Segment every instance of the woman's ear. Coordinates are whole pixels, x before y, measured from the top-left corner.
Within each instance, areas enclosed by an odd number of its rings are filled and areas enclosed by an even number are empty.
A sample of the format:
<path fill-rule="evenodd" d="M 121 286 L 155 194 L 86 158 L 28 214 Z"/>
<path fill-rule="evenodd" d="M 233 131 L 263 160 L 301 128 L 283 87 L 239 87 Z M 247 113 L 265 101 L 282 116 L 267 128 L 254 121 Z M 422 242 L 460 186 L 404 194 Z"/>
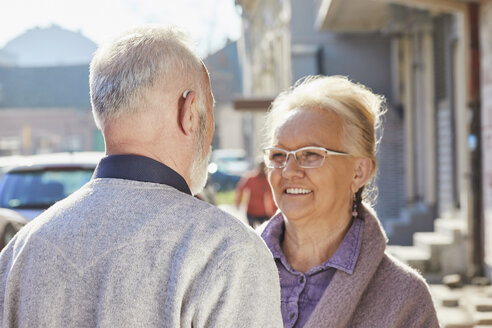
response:
<path fill-rule="evenodd" d="M 196 94 L 194 91 L 187 90 L 183 93 L 182 97 L 178 102 L 178 124 L 180 128 L 185 135 L 192 135 L 193 129 L 193 117 L 192 104 L 194 103 Z"/>
<path fill-rule="evenodd" d="M 352 192 L 355 193 L 363 186 L 369 181 L 373 167 L 373 163 L 371 159 L 366 157 L 361 157 L 356 159 L 355 166 L 354 175 L 352 185 Z"/>

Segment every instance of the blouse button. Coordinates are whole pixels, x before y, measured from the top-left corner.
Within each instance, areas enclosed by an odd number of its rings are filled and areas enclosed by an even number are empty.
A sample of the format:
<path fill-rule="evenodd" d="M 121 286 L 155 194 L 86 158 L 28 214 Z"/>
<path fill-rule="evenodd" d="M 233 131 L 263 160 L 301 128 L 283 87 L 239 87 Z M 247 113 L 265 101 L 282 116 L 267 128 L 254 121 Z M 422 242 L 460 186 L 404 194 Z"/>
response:
<path fill-rule="evenodd" d="M 303 275 L 302 277 L 301 275 L 300 279 L 300 283 L 304 283 L 304 279 L 305 280 Z"/>
<path fill-rule="evenodd" d="M 294 320 L 295 314 L 295 313 L 291 313 L 290 316 L 291 321 L 293 318 Z"/>

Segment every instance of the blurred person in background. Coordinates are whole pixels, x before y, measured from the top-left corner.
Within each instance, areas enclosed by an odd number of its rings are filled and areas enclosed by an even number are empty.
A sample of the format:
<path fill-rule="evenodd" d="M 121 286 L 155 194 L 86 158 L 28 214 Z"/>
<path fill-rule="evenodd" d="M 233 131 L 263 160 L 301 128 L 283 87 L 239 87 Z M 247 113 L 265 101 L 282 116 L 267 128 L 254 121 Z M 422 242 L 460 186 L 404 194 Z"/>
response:
<path fill-rule="evenodd" d="M 214 131 L 213 100 L 208 73 L 203 63 L 192 51 L 186 35 L 175 27 L 145 26 L 128 32 L 99 48 L 90 65 L 90 87 L 94 118 L 104 137 L 107 156 L 99 162 L 92 180 L 72 195 L 54 205 L 20 231 L 0 254 L 0 319 L 2 327 L 278 327 L 282 325 L 278 276 L 271 254 L 258 236 L 239 221 L 209 204 L 192 197 L 205 186 L 211 141 Z"/>
<path fill-rule="evenodd" d="M 265 170 L 265 165 L 263 161 L 260 161 L 254 170 L 246 173 L 238 183 L 235 193 L 235 206 L 239 209 L 241 205 L 245 191 L 247 195 L 246 206 L 246 213 L 249 225 L 254 228 L 269 219 L 275 212 L 276 208 L 270 186 L 266 177 Z"/>
<path fill-rule="evenodd" d="M 366 188 L 377 172 L 376 148 L 378 141 L 377 132 L 383 112 L 382 99 L 363 86 L 340 76 L 326 77 L 318 76 L 307 78 L 276 98 L 269 113 L 266 126 L 268 147 L 264 151 L 264 158 L 268 171 L 268 176 L 279 211 L 268 223 L 260 227 L 262 236 L 273 254 L 280 277 L 282 313 L 285 327 L 427 327 L 438 327 L 435 309 L 426 282 L 417 272 L 393 258 L 385 252 L 387 238 L 375 213 L 366 199 Z"/>

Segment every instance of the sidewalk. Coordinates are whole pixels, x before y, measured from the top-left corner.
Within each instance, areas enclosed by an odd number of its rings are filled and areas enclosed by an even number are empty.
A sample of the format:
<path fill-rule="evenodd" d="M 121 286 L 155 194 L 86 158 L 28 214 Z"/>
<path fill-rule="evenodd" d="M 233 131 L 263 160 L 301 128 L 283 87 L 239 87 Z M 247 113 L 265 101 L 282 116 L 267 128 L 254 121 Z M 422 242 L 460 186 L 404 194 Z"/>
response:
<path fill-rule="evenodd" d="M 237 218 L 245 224 L 248 225 L 248 223 L 245 211 L 244 209 L 238 209 L 232 204 L 221 204 L 217 207 L 224 211 L 232 215 Z"/>
<path fill-rule="evenodd" d="M 442 328 L 492 328 L 492 286 L 480 286 L 466 285 L 462 287 L 452 289 L 444 285 L 430 285 L 430 289 Z"/>

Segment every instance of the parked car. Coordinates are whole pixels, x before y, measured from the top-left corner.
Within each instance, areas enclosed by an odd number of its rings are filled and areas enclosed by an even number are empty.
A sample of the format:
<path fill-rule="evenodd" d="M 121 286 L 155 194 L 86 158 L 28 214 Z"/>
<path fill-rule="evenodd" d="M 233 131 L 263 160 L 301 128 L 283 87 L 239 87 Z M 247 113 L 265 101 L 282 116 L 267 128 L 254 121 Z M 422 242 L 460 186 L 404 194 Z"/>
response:
<path fill-rule="evenodd" d="M 247 158 L 245 150 L 241 149 L 217 149 L 212 152 L 211 161 L 208 168 L 210 176 L 210 180 L 216 191 L 225 191 L 234 189 L 243 174 L 251 168 L 250 163 Z"/>
<path fill-rule="evenodd" d="M 97 163 L 105 154 L 101 152 L 76 152 L 72 153 L 58 153 L 27 156 L 16 158 L 15 162 L 3 167 L 3 175 L 0 181 L 0 244 L 4 245 L 24 224 L 33 219 L 56 202 L 68 196 L 90 180 Z"/>
<path fill-rule="evenodd" d="M 4 208 L 0 208 L 0 229 L 1 233 L 0 242 L 0 250 L 8 244 L 8 243 L 21 228 L 28 222 L 26 218 L 18 213 L 12 210 Z"/>
<path fill-rule="evenodd" d="M 14 155 L 10 156 L 0 156 L 0 180 L 7 169 L 12 166 L 18 165 L 22 160 L 26 158 L 25 156 L 17 155 Z"/>

